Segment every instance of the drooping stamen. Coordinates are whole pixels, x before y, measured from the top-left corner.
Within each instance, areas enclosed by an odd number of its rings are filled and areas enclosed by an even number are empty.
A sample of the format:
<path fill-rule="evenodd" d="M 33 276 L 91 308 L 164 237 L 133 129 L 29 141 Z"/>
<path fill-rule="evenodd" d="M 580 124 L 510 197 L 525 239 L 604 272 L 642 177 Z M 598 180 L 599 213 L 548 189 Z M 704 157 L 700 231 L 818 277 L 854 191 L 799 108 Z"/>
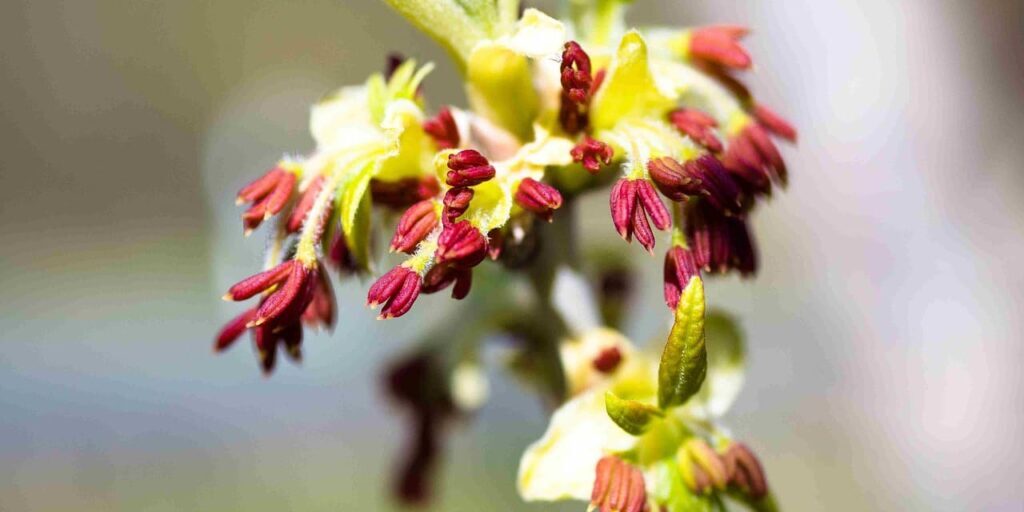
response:
<path fill-rule="evenodd" d="M 697 264 L 707 272 L 724 273 L 734 269 L 744 276 L 752 275 L 757 270 L 757 255 L 753 240 L 745 220 L 741 217 L 727 216 L 704 200 L 697 199 L 687 202 L 685 209 L 685 233 Z"/>
<path fill-rule="evenodd" d="M 738 213 L 742 206 L 742 191 L 719 160 L 713 156 L 705 154 L 696 159 L 681 163 L 670 157 L 661 157 L 650 160 L 647 165 L 648 173 L 660 192 L 671 200 L 681 202 L 692 196 L 704 196 L 717 208 L 728 213 Z"/>
<path fill-rule="evenodd" d="M 636 179 L 622 178 L 613 186 L 610 196 L 610 206 L 613 223 L 621 237 L 628 242 L 635 236 L 637 240 L 647 251 L 651 252 L 655 244 L 654 234 L 648 222 L 648 216 L 658 230 L 668 229 L 671 225 L 671 214 L 658 197 L 652 184 L 647 179 Z"/>
<path fill-rule="evenodd" d="M 676 109 L 669 113 L 669 122 L 680 132 L 711 151 L 717 153 L 722 151 L 723 145 L 716 135 L 714 130 L 717 126 L 715 119 L 704 112 L 694 109 Z"/>
<path fill-rule="evenodd" d="M 613 455 L 608 455 L 599 460 L 595 469 L 595 478 L 590 501 L 591 506 L 596 508 L 603 512 L 607 511 L 628 512 L 642 512 L 647 503 L 646 489 L 643 474 L 641 470 Z"/>
<path fill-rule="evenodd" d="M 296 182 L 296 175 L 281 164 L 274 168 L 239 191 L 236 203 L 241 204 L 247 202 L 253 203 L 242 215 L 243 221 L 247 234 L 260 225 L 263 221 L 280 212 L 291 198 Z"/>
<path fill-rule="evenodd" d="M 559 191 L 550 185 L 545 184 L 530 178 L 526 178 L 521 181 L 514 197 L 516 204 L 525 209 L 550 222 L 552 218 L 554 210 L 558 209 L 562 204 L 563 199 Z"/>
<path fill-rule="evenodd" d="M 389 248 L 392 252 L 397 251 L 411 254 L 417 246 L 437 225 L 439 220 L 434 200 L 425 200 L 411 206 L 401 217 L 396 227 L 395 233 Z"/>
<path fill-rule="evenodd" d="M 608 165 L 614 155 L 614 151 L 608 144 L 585 135 L 583 139 L 572 148 L 570 154 L 574 162 L 581 163 L 584 168 L 592 173 L 596 173 L 600 169 L 601 165 Z"/>
<path fill-rule="evenodd" d="M 420 291 L 421 281 L 420 276 L 410 268 L 399 265 L 382 276 L 370 287 L 367 297 L 367 303 L 370 308 L 375 308 L 379 305 L 384 305 L 378 319 L 386 319 L 401 316 L 408 312 L 418 297 Z"/>
<path fill-rule="evenodd" d="M 450 154 L 447 164 L 449 170 L 446 176 L 446 182 L 453 187 L 471 187 L 489 180 L 495 176 L 495 169 L 483 155 L 476 151 L 470 149 Z"/>
<path fill-rule="evenodd" d="M 691 60 L 697 60 L 735 69 L 747 69 L 751 67 L 752 61 L 748 53 L 738 41 L 749 31 L 744 27 L 724 25 L 703 27 L 693 30 L 690 35 L 688 55 Z"/>
<path fill-rule="evenodd" d="M 477 265 L 486 257 L 487 241 L 483 234 L 469 222 L 464 220 L 448 226 L 442 231 L 438 240 L 438 245 L 435 255 L 436 264 L 450 263 L 461 268 L 470 268 Z"/>

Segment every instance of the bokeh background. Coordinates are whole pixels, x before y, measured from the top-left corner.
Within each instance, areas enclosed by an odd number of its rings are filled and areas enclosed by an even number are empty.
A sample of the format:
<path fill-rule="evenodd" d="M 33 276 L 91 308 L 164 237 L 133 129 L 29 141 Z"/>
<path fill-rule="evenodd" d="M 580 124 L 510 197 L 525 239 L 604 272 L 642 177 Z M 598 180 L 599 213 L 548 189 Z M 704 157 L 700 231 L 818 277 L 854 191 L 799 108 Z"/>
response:
<path fill-rule="evenodd" d="M 393 507 L 386 483 L 405 438 L 403 421 L 379 390 L 379 368 L 451 305 L 439 296 L 403 320 L 379 324 L 362 306 L 365 282 L 340 287 L 341 321 L 336 333 L 307 339 L 304 366 L 283 365 L 270 380 L 260 377 L 246 342 L 218 358 L 210 354 L 211 335 L 237 308 L 218 299 L 224 288 L 259 265 L 260 236 L 242 241 L 232 193 L 284 152 L 309 150 L 308 105 L 337 85 L 360 82 L 395 50 L 441 63 L 425 87 L 434 103 L 464 103 L 455 72 L 435 46 L 378 3 L 369 0 L 73 1 L 6 0 L 0 8 L 0 503 L 2 511 L 385 510 Z M 802 131 L 798 150 L 786 150 L 793 183 L 755 218 L 764 264 L 756 281 L 717 280 L 709 288 L 711 300 L 741 315 L 750 346 L 748 383 L 727 421 L 760 452 L 782 504 L 789 510 L 1024 510 L 1024 371 L 1024 270 L 1024 201 L 1024 3 L 1017 1 L 890 0 L 660 1 L 639 2 L 631 17 L 638 24 L 746 23 L 757 30 L 748 43 L 758 65 L 749 80 L 764 101 L 790 117 Z M 490 402 L 449 439 L 437 510 L 580 510 L 580 503 L 555 508 L 520 504 L 513 487 L 522 448 L 544 431 L 545 411 L 520 386 L 495 372 Z M 657 334 L 658 261 L 623 245 L 646 270 L 632 335 Z M 593 238 L 613 238 L 600 197 L 591 206 Z"/>

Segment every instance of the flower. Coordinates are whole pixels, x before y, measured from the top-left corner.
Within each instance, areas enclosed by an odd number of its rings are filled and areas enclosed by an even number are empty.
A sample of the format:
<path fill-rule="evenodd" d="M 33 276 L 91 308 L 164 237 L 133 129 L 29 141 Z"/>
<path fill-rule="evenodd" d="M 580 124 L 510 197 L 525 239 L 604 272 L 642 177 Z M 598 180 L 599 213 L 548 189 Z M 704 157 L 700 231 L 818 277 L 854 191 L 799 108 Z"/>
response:
<path fill-rule="evenodd" d="M 516 204 L 525 209 L 534 213 L 549 222 L 551 221 L 554 210 L 558 209 L 562 204 L 563 199 L 559 191 L 555 188 L 551 186 L 540 182 L 531 178 L 526 178 L 521 181 L 514 197 Z"/>
<path fill-rule="evenodd" d="M 390 245 L 390 250 L 409 253 L 432 232 L 439 222 L 439 216 L 436 201 L 428 199 L 419 202 L 410 207 L 400 218 Z"/>
<path fill-rule="evenodd" d="M 615 183 L 610 195 L 610 205 L 612 219 L 616 229 L 622 238 L 628 242 L 635 236 L 637 240 L 648 252 L 652 251 L 655 244 L 654 235 L 648 222 L 648 217 L 657 229 L 666 231 L 671 225 L 671 215 L 658 197 L 651 183 L 643 179 L 632 179 L 624 178 Z"/>
<path fill-rule="evenodd" d="M 719 160 L 713 156 L 705 154 L 695 159 L 682 163 L 670 157 L 663 157 L 652 159 L 648 162 L 647 167 L 650 177 L 660 192 L 672 201 L 681 202 L 692 196 L 703 196 L 720 211 L 731 213 L 738 213 L 742 207 L 742 191 Z"/>
<path fill-rule="evenodd" d="M 421 278 L 415 271 L 405 266 L 399 265 L 381 277 L 370 287 L 367 297 L 367 303 L 369 307 L 374 309 L 379 306 L 383 306 L 378 319 L 384 319 L 398 317 L 407 313 L 418 297 L 420 290 Z"/>
<path fill-rule="evenodd" d="M 236 204 L 251 203 L 251 205 L 242 216 L 247 236 L 264 221 L 281 211 L 291 197 L 296 181 L 297 166 L 293 162 L 283 161 L 259 178 L 248 184 L 238 192 Z"/>

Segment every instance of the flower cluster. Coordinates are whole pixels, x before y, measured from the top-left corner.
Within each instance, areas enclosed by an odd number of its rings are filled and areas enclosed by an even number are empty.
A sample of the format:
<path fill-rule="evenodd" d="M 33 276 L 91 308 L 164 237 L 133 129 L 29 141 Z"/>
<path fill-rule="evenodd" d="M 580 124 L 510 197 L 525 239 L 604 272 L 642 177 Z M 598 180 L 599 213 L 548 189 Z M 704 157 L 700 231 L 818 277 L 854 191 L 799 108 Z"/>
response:
<path fill-rule="evenodd" d="M 464 381 L 445 378 L 459 366 L 450 360 L 474 358 L 483 330 L 499 331 L 521 340 L 512 369 L 543 389 L 559 406 L 544 437 L 525 452 L 518 486 L 525 500 L 580 499 L 603 511 L 700 510 L 715 508 L 726 494 L 759 509 L 774 507 L 760 463 L 747 446 L 732 440 L 716 421 L 738 389 L 742 344 L 730 319 L 705 314 L 703 278 L 711 274 L 755 274 L 758 257 L 748 220 L 760 200 L 787 183 L 787 170 L 775 139 L 796 142 L 796 132 L 788 122 L 757 101 L 735 74 L 751 67 L 752 59 L 741 43 L 746 28 L 726 25 L 687 29 L 626 30 L 623 23 L 624 0 L 570 1 L 566 23 L 508 0 L 468 3 L 454 0 L 387 0 L 396 10 L 440 43 L 452 56 L 465 79 L 468 107 L 443 106 L 429 116 L 422 84 L 434 66 L 396 58 L 386 73 L 373 74 L 362 86 L 343 87 L 313 107 L 309 124 L 316 148 L 305 156 L 286 158 L 237 193 L 246 236 L 265 224 L 270 241 L 263 270 L 231 286 L 224 299 L 257 302 L 223 327 L 214 344 L 217 352 L 228 348 L 248 329 L 265 372 L 273 371 L 278 347 L 299 361 L 304 327 L 333 328 L 337 310 L 328 267 L 342 276 L 372 273 L 381 257 L 372 242 L 381 222 L 393 221 L 388 249 L 403 258 L 369 285 L 366 301 L 385 320 L 409 313 L 422 296 L 451 288 L 454 300 L 474 299 L 474 316 L 451 325 L 443 342 L 396 365 L 387 379 L 393 396 L 414 412 L 417 442 L 400 480 L 399 495 L 416 502 L 427 495 L 424 474 L 434 466 L 437 432 L 444 420 L 468 409 Z M 573 282 L 573 307 L 584 308 L 590 294 L 575 272 L 571 208 L 577 196 L 607 190 L 612 228 L 624 239 L 653 254 L 660 237 L 667 246 L 664 259 L 664 299 L 676 319 L 660 356 L 639 349 L 617 332 L 610 314 L 604 326 L 580 324 L 558 299 L 560 289 Z M 527 267 L 534 293 L 528 305 L 504 299 L 487 265 L 513 272 Z M 715 323 L 723 333 L 724 357 L 705 347 L 705 329 Z M 628 289 L 621 272 L 614 290 Z"/>

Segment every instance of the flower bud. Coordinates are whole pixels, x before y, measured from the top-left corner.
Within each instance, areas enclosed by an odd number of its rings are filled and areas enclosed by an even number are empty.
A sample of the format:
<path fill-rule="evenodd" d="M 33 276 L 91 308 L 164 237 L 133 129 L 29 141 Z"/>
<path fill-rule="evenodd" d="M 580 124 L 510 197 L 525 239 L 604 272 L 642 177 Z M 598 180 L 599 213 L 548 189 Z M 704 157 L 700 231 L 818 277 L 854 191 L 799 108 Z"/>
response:
<path fill-rule="evenodd" d="M 240 190 L 235 203 L 240 204 L 247 202 L 253 203 L 242 216 L 247 235 L 265 220 L 280 212 L 290 199 L 295 187 L 296 175 L 292 172 L 279 165 Z"/>
<path fill-rule="evenodd" d="M 446 106 L 440 109 L 435 117 L 425 120 L 422 125 L 424 131 L 433 138 L 439 149 L 452 149 L 458 147 L 460 141 L 460 137 L 457 126 L 449 108 Z"/>
<path fill-rule="evenodd" d="M 602 511 L 635 512 L 643 512 L 647 503 L 646 489 L 642 471 L 638 468 L 613 455 L 608 455 L 601 458 L 598 462 L 595 469 L 595 478 L 590 502 L 591 507 Z"/>
<path fill-rule="evenodd" d="M 721 25 L 723 26 L 711 26 L 699 28 L 692 31 L 690 37 L 688 52 L 690 58 L 696 60 L 735 69 L 746 69 L 751 67 L 752 61 L 749 55 L 738 41 L 749 32 L 745 27 Z"/>
<path fill-rule="evenodd" d="M 559 191 L 550 185 L 545 184 L 530 178 L 526 178 L 521 181 L 514 197 L 515 202 L 524 209 L 529 211 L 550 222 L 554 211 L 562 205 L 562 197 Z"/>
<path fill-rule="evenodd" d="M 487 241 L 483 234 L 467 221 L 460 221 L 444 228 L 438 240 L 438 246 L 435 256 L 436 264 L 450 263 L 455 266 L 463 268 L 470 268 L 480 263 L 486 255 Z"/>
<path fill-rule="evenodd" d="M 722 457 L 727 470 L 729 485 L 735 486 L 744 494 L 754 500 L 758 500 L 766 496 L 768 491 L 766 478 L 760 462 L 753 452 L 742 443 L 734 442 L 727 449 Z"/>
<path fill-rule="evenodd" d="M 249 327 L 260 325 L 270 320 L 278 319 L 283 317 L 283 321 L 290 321 L 298 318 L 312 299 L 313 287 L 317 271 L 298 260 L 290 260 L 280 264 L 273 268 L 245 279 L 231 287 L 224 299 L 238 301 L 247 299 L 261 292 L 271 292 L 258 306 L 255 316 L 247 323 Z"/>
<path fill-rule="evenodd" d="M 256 308 L 249 308 L 244 311 L 226 324 L 217 335 L 214 345 L 214 351 L 219 352 L 223 351 L 230 347 L 241 335 L 247 329 L 247 325 L 255 316 L 256 312 Z"/>
<path fill-rule="evenodd" d="M 648 222 L 648 216 L 658 230 L 664 230 L 671 226 L 671 218 L 667 209 L 657 196 L 656 192 L 650 182 L 644 179 L 636 179 L 622 178 L 613 186 L 610 196 L 610 206 L 613 223 L 622 238 L 628 242 L 635 236 L 637 240 L 647 251 L 651 252 L 655 244 L 654 235 Z"/>
<path fill-rule="evenodd" d="M 647 165 L 649 175 L 660 192 L 673 201 L 682 201 L 691 196 L 702 195 L 718 209 L 732 213 L 738 213 L 741 209 L 742 191 L 722 164 L 713 155 L 703 155 L 696 159 L 681 163 L 670 157 L 661 157 L 650 160 Z"/>
<path fill-rule="evenodd" d="M 575 145 L 570 153 L 574 162 L 581 163 L 583 167 L 591 173 L 597 173 L 601 165 L 608 165 L 614 155 L 613 149 L 607 144 L 601 141 L 594 139 L 585 134 L 583 140 Z"/>
<path fill-rule="evenodd" d="M 665 303 L 674 311 L 677 307 L 682 292 L 689 283 L 691 278 L 700 275 L 697 262 L 693 254 L 689 249 L 679 246 L 673 246 L 666 254 L 663 273 L 664 293 Z"/>
<path fill-rule="evenodd" d="M 706 200 L 693 200 L 687 203 L 685 210 L 685 233 L 698 266 L 708 271 L 722 273 L 735 269 L 745 276 L 756 272 L 757 258 L 755 247 L 745 220 L 741 217 L 727 216 L 713 207 Z"/>
<path fill-rule="evenodd" d="M 367 297 L 367 303 L 370 308 L 375 308 L 379 305 L 384 305 L 377 319 L 386 319 L 401 316 L 408 312 L 419 295 L 421 282 L 420 276 L 410 268 L 399 265 L 379 278 L 369 289 Z"/>
<path fill-rule="evenodd" d="M 693 492 L 700 494 L 708 493 L 713 489 L 724 490 L 728 482 L 729 477 L 725 463 L 722 459 L 704 440 L 697 438 L 691 438 L 682 445 L 677 454 L 677 462 L 679 463 L 684 482 Z"/>
<path fill-rule="evenodd" d="M 319 175 L 311 181 L 290 214 L 286 227 L 287 232 L 292 233 L 298 232 L 302 228 L 303 224 L 317 197 L 323 188 L 325 179 L 323 175 Z M 329 214 L 329 209 L 325 211 L 325 216 Z"/>
<path fill-rule="evenodd" d="M 694 109 L 678 109 L 669 113 L 669 121 L 680 132 L 711 151 L 717 153 L 723 150 L 723 145 L 716 135 L 714 130 L 717 126 L 715 119 L 704 112 Z"/>
<path fill-rule="evenodd" d="M 445 226 L 452 224 L 467 210 L 475 192 L 470 187 L 456 187 L 448 190 L 443 199 L 444 208 L 442 214 L 442 221 Z"/>
<path fill-rule="evenodd" d="M 439 222 L 434 200 L 425 200 L 411 206 L 400 218 L 396 227 L 395 233 L 390 245 L 390 250 L 411 254 L 421 241 L 426 238 Z"/>
<path fill-rule="evenodd" d="M 446 176 L 446 182 L 453 187 L 467 187 L 474 186 L 489 180 L 495 176 L 495 169 L 483 155 L 476 151 L 469 149 L 450 154 L 447 164 L 449 170 Z"/>

